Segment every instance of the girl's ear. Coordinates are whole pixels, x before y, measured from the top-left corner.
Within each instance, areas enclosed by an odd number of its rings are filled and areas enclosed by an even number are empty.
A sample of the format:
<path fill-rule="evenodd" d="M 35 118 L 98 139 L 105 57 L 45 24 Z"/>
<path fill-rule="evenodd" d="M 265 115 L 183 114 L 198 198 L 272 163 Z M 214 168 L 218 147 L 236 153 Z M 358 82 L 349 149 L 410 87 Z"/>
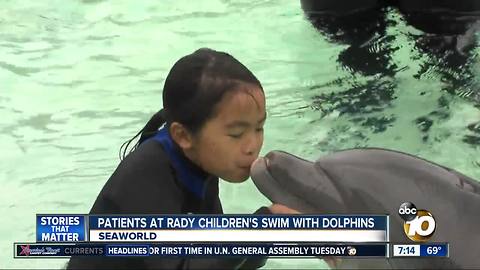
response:
<path fill-rule="evenodd" d="M 177 122 L 172 122 L 174 123 L 171 123 L 169 131 L 172 138 L 176 143 L 178 145 L 185 151 L 191 149 L 193 145 L 193 137 L 191 133 L 186 127 L 181 124 Z"/>

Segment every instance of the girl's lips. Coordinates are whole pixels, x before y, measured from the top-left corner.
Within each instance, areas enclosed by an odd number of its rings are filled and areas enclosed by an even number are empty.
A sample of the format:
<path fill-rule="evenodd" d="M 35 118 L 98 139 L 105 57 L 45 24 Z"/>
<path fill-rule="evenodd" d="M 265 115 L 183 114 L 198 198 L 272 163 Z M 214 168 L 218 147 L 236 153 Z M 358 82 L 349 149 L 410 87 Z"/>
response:
<path fill-rule="evenodd" d="M 246 165 L 239 165 L 238 167 L 242 169 L 250 170 L 253 166 L 253 164 L 257 161 L 255 160 L 247 163 L 243 163 Z"/>
<path fill-rule="evenodd" d="M 238 168 L 239 168 L 246 171 L 250 171 L 251 166 L 249 165 L 246 165 L 242 166 L 238 166 Z"/>

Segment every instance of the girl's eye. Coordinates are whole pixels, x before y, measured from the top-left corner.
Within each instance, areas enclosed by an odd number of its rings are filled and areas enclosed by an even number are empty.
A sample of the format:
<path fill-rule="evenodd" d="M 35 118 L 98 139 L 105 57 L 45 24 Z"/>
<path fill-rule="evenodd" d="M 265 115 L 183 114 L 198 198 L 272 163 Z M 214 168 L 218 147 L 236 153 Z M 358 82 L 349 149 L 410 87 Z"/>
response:
<path fill-rule="evenodd" d="M 227 135 L 229 136 L 236 139 L 240 138 L 243 134 L 244 133 L 240 133 L 236 134 L 231 134 Z"/>
<path fill-rule="evenodd" d="M 261 128 L 257 128 L 256 131 L 259 132 L 263 132 L 264 130 L 264 129 L 262 126 Z"/>

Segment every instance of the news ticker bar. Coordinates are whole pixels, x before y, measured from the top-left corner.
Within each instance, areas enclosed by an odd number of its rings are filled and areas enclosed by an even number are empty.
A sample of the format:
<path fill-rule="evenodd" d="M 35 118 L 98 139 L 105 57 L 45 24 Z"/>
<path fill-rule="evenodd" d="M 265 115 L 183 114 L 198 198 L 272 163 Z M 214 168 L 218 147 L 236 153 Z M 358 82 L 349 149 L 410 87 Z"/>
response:
<path fill-rule="evenodd" d="M 449 244 L 395 244 L 392 245 L 393 251 L 393 257 L 449 257 Z"/>
<path fill-rule="evenodd" d="M 141 216 L 139 215 L 127 216 L 112 215 L 106 216 L 90 215 L 42 215 L 38 214 L 36 228 L 36 242 L 51 243 L 58 242 L 62 243 L 83 242 L 205 242 L 330 242 L 350 242 L 352 238 L 357 242 L 388 242 L 388 216 L 384 215 L 244 215 L 160 215 Z"/>
<path fill-rule="evenodd" d="M 128 257 L 145 257 L 149 256 L 172 257 L 231 257 L 242 256 L 246 257 L 253 256 L 284 257 L 320 257 L 324 256 L 333 257 L 386 257 L 388 253 L 388 244 L 285 244 L 271 243 L 267 244 L 249 243 L 251 244 L 237 243 L 168 244 L 88 244 L 84 243 L 76 244 L 30 243 L 14 243 L 14 258 L 62 258 L 74 256 Z"/>

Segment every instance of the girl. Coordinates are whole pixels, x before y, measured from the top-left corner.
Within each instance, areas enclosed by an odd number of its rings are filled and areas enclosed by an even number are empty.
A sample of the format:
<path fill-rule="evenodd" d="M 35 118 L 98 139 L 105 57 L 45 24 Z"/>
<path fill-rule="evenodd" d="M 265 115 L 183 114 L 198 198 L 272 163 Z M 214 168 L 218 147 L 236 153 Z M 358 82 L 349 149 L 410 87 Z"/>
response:
<path fill-rule="evenodd" d="M 178 60 L 171 69 L 166 79 L 163 92 L 163 109 L 154 115 L 137 135 L 123 145 L 120 152 L 123 159 L 98 196 L 90 212 L 92 214 L 223 214 L 218 192 L 218 177 L 233 183 L 244 182 L 249 176 L 250 166 L 257 157 L 263 142 L 263 126 L 266 119 L 265 98 L 260 82 L 246 67 L 229 54 L 208 49 L 201 49 Z M 125 258 L 110 258 L 72 257 L 68 265 L 70 269 L 100 268 L 117 269 L 121 268 L 148 269 L 190 269 L 194 268 L 209 269 L 217 268 L 226 269 L 259 268 L 265 263 L 264 259 L 226 258 L 161 258 L 157 257 Z M 269 208 L 262 207 L 255 213 L 293 213 L 294 211 L 280 205 L 274 205 Z M 126 156 L 128 146 L 139 134 L 140 137 L 132 152 Z"/>

